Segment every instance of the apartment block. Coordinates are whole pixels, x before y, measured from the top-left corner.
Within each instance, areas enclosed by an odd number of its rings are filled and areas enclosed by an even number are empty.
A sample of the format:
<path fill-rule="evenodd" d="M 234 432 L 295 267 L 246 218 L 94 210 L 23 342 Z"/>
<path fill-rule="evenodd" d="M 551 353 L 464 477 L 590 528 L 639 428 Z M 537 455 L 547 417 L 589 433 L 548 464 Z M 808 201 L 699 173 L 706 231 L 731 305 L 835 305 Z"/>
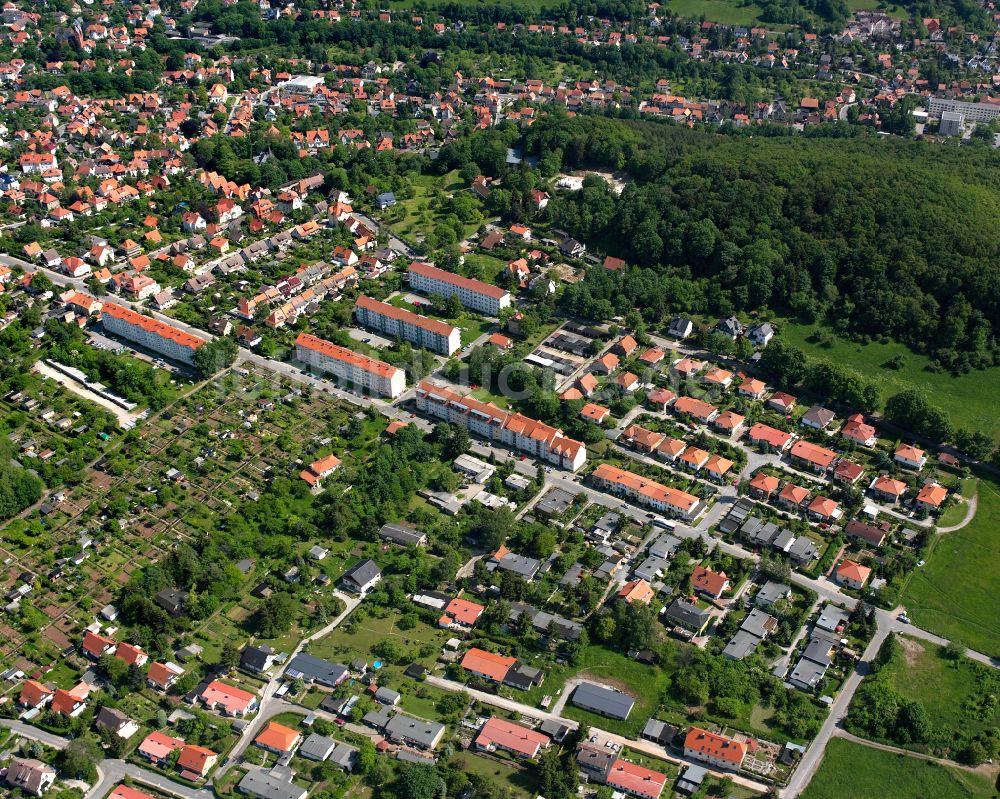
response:
<path fill-rule="evenodd" d="M 460 424 L 470 432 L 484 438 L 502 443 L 507 446 L 571 471 L 577 471 L 586 461 L 586 445 L 564 436 L 562 431 L 521 414 L 503 410 L 496 406 L 436 385 L 424 380 L 416 388 L 416 405 L 421 412 L 454 424 Z"/>
<path fill-rule="evenodd" d="M 453 326 L 363 295 L 356 300 L 355 315 L 359 324 L 392 337 L 396 337 L 445 356 L 449 356 L 460 348 L 460 330 Z"/>
<path fill-rule="evenodd" d="M 700 499 L 690 494 L 661 484 L 637 474 L 605 464 L 600 464 L 594 471 L 591 476 L 596 485 L 613 493 L 625 496 L 643 505 L 678 516 L 688 521 L 695 519 L 705 506 Z"/>
<path fill-rule="evenodd" d="M 192 365 L 194 361 L 194 352 L 207 341 L 203 339 L 189 334 L 161 321 L 146 316 L 114 303 L 105 302 L 102 308 L 102 320 L 105 331 L 133 342 L 143 348 L 157 353 L 168 359 Z"/>
<path fill-rule="evenodd" d="M 296 340 L 296 356 L 298 360 L 310 366 L 315 370 L 330 374 L 342 381 L 355 385 L 372 393 L 396 399 L 405 389 L 405 374 L 402 369 L 357 353 L 353 351 L 303 332 Z"/>
<path fill-rule="evenodd" d="M 498 316 L 501 309 L 511 305 L 511 295 L 506 291 L 496 286 L 455 274 L 426 263 L 414 261 L 409 265 L 409 279 L 411 288 L 429 296 L 438 295 L 446 299 L 456 295 L 464 307 L 489 316 Z"/>

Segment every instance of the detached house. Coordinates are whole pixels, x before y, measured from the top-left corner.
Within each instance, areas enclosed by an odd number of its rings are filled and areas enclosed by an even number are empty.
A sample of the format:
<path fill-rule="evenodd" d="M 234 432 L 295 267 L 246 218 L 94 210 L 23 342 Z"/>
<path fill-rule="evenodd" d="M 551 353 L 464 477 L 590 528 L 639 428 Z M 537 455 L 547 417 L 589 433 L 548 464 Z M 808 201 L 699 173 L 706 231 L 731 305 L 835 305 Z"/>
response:
<path fill-rule="evenodd" d="M 894 453 L 894 461 L 907 468 L 919 471 L 926 465 L 927 457 L 924 451 L 911 445 L 902 444 L 897 447 Z"/>

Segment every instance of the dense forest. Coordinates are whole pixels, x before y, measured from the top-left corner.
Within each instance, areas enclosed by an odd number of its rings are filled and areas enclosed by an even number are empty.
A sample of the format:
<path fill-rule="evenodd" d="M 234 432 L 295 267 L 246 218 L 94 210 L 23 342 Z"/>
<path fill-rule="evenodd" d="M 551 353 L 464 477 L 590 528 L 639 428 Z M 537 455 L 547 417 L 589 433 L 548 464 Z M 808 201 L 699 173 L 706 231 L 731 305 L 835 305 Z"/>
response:
<path fill-rule="evenodd" d="M 650 323 L 681 310 L 719 314 L 779 307 L 808 322 L 825 319 L 840 332 L 865 337 L 892 337 L 933 356 L 944 366 L 958 372 L 999 362 L 1000 301 L 997 294 L 1000 215 L 1000 156 L 983 148 L 958 149 L 870 137 L 749 137 L 716 135 L 653 123 L 552 115 L 539 120 L 525 135 L 525 148 L 564 169 L 598 167 L 622 170 L 633 179 L 618 198 L 599 177 L 588 178 L 582 191 L 556 197 L 547 209 L 553 225 L 601 250 L 625 257 L 634 267 L 614 274 L 592 269 L 586 281 L 568 287 L 563 298 L 567 310 L 585 317 L 606 318 L 638 306 Z"/>

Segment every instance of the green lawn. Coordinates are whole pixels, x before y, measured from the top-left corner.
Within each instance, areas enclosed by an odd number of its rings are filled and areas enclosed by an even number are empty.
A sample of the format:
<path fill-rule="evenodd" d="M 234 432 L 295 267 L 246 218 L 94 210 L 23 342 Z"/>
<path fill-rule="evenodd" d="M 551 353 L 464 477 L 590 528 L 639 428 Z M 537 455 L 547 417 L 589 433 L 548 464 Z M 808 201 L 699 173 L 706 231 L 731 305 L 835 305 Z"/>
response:
<path fill-rule="evenodd" d="M 455 755 L 449 763 L 451 767 L 469 774 L 477 774 L 486 778 L 491 782 L 510 787 L 513 796 L 520 797 L 537 796 L 537 782 L 529 769 L 520 769 L 501 761 L 479 755 L 466 751 Z"/>
<path fill-rule="evenodd" d="M 967 659 L 955 662 L 945 658 L 943 648 L 928 642 L 906 637 L 900 641 L 902 650 L 885 668 L 895 689 L 908 699 L 918 701 L 924 706 L 934 727 L 936 739 L 953 740 L 961 733 L 974 735 L 986 728 L 1000 725 L 1000 708 L 994 707 L 987 711 L 980 709 L 970 713 L 968 707 L 978 702 L 979 686 L 977 675 L 982 671 L 989 671 L 988 667 Z"/>
<path fill-rule="evenodd" d="M 924 371 L 930 359 L 912 352 L 899 343 L 882 344 L 877 342 L 863 345 L 834 336 L 828 329 L 785 321 L 780 324 L 780 334 L 786 341 L 800 348 L 810 356 L 848 365 L 879 385 L 883 401 L 906 388 L 916 388 L 924 392 L 928 400 L 946 413 L 955 427 L 979 430 L 1000 439 L 1000 414 L 996 414 L 997 387 L 1000 383 L 1000 367 L 971 372 L 957 377 L 945 372 Z M 887 361 L 897 355 L 903 357 L 903 367 L 897 370 L 882 367 Z"/>
<path fill-rule="evenodd" d="M 802 795 L 803 799 L 975 799 L 992 797 L 996 794 L 986 780 L 971 773 L 906 756 L 889 753 L 834 737 L 828 744 L 821 766 Z"/>
<path fill-rule="evenodd" d="M 697 18 L 704 17 L 708 20 L 723 24 L 748 26 L 758 22 L 761 11 L 760 7 L 754 4 L 744 6 L 733 0 L 670 0 L 665 4 L 665 9 L 683 18 Z"/>
<path fill-rule="evenodd" d="M 924 568 L 914 570 L 901 596 L 901 600 L 918 626 L 993 656 L 1000 656 L 1000 602 L 997 597 L 1000 583 L 1000 487 L 994 479 L 982 475 L 979 484 L 977 513 L 969 524 L 960 530 L 939 536 Z"/>

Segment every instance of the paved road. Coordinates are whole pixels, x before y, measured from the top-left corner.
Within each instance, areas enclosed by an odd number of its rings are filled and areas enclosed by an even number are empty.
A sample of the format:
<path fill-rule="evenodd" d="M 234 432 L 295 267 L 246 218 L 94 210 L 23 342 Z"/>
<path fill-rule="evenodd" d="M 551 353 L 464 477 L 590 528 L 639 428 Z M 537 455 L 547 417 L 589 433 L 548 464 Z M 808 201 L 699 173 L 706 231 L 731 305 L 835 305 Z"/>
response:
<path fill-rule="evenodd" d="M 68 739 L 35 727 L 19 720 L 0 718 L 0 726 L 6 727 L 15 733 L 25 738 L 38 741 L 48 746 L 58 749 L 63 749 L 69 743 Z"/>

